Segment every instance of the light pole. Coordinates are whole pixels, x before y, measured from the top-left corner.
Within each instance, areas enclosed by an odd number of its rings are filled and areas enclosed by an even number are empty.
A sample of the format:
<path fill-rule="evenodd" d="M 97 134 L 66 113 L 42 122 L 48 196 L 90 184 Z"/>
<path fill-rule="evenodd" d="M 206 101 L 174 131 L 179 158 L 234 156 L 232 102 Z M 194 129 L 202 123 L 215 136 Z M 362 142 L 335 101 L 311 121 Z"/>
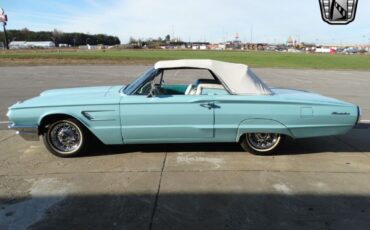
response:
<path fill-rule="evenodd" d="M 6 27 L 6 22 L 3 22 L 3 27 L 5 40 L 5 44 L 7 49 L 9 50 L 9 46 L 7 34 L 6 29 L 5 25 Z"/>

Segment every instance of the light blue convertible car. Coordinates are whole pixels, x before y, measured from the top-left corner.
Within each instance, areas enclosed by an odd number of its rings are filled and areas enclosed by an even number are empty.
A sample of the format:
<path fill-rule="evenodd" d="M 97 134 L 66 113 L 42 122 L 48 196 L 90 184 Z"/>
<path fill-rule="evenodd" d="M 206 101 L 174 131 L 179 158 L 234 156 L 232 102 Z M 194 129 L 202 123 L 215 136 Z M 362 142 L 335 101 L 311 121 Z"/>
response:
<path fill-rule="evenodd" d="M 301 138 L 343 134 L 352 129 L 360 120 L 360 108 L 355 105 L 310 92 L 299 90 L 269 87 L 258 78 L 246 65 L 207 60 L 176 60 L 172 61 L 160 61 L 128 85 L 93 87 L 49 90 L 41 93 L 40 96 L 17 103 L 9 108 L 8 114 L 11 129 L 16 130 L 25 140 L 38 140 L 41 135 L 46 147 L 52 153 L 61 157 L 75 156 L 86 151 L 91 144 L 93 135 L 106 145 L 158 143 L 239 142 L 244 150 L 259 154 L 270 154 L 278 148 L 285 137 Z"/>

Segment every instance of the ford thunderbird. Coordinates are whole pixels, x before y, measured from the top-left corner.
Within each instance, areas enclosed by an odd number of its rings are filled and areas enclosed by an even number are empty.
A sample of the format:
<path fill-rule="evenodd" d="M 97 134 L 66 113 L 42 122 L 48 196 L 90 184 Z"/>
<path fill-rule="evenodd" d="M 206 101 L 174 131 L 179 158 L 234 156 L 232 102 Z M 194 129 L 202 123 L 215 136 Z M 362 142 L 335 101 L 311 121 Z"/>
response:
<path fill-rule="evenodd" d="M 209 60 L 176 60 L 157 62 L 154 66 L 143 73 L 130 84 L 125 85 L 46 90 L 38 96 L 15 104 L 9 108 L 8 115 L 11 128 L 26 140 L 38 140 L 41 135 L 46 148 L 53 154 L 62 157 L 70 157 L 85 153 L 92 144 L 92 140 L 96 138 L 106 145 L 160 143 L 239 142 L 244 150 L 259 154 L 272 154 L 281 144 L 285 137 L 302 138 L 344 134 L 350 130 L 360 121 L 360 108 L 355 105 L 311 92 L 301 90 L 271 87 L 266 84 L 246 65 Z"/>

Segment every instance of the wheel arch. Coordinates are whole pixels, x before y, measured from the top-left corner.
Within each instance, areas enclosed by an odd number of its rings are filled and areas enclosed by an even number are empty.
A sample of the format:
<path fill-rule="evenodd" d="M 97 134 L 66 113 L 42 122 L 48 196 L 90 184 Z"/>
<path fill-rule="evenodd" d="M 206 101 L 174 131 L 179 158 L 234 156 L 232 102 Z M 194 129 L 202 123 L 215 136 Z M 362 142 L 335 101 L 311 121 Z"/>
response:
<path fill-rule="evenodd" d="M 45 126 L 51 122 L 56 121 L 60 119 L 66 119 L 71 118 L 77 120 L 89 133 L 95 137 L 96 137 L 87 124 L 77 117 L 67 113 L 50 113 L 46 114 L 43 114 L 45 115 L 41 116 L 38 122 L 39 126 L 39 134 L 43 134 L 45 131 Z"/>
<path fill-rule="evenodd" d="M 248 133 L 276 133 L 294 138 L 294 137 L 291 131 L 284 124 L 280 122 L 275 120 L 269 119 L 251 118 L 253 119 L 247 119 L 242 121 L 239 125 L 237 131 L 236 142 L 239 142 L 242 136 L 246 135 Z"/>

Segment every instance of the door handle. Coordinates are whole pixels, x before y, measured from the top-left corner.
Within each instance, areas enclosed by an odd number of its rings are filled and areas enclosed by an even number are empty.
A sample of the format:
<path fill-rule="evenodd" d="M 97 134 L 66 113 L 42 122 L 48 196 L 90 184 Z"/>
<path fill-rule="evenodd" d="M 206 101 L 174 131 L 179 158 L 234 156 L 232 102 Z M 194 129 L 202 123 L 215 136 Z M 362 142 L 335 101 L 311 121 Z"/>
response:
<path fill-rule="evenodd" d="M 201 103 L 200 106 L 205 108 L 212 109 L 214 105 L 213 103 Z"/>

